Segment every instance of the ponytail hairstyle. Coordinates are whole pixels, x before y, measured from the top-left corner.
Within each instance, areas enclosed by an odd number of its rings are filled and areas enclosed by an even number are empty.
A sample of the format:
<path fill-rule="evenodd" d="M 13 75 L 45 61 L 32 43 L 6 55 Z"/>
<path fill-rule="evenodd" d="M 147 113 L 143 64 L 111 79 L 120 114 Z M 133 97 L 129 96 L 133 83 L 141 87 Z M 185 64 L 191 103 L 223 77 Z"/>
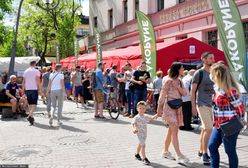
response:
<path fill-rule="evenodd" d="M 231 89 L 235 89 L 237 93 L 240 93 L 238 86 L 235 80 L 229 70 L 228 67 L 223 64 L 219 63 L 216 63 L 211 66 L 210 75 L 212 76 L 212 80 L 213 80 L 218 89 L 222 89 L 227 93 L 229 93 Z"/>

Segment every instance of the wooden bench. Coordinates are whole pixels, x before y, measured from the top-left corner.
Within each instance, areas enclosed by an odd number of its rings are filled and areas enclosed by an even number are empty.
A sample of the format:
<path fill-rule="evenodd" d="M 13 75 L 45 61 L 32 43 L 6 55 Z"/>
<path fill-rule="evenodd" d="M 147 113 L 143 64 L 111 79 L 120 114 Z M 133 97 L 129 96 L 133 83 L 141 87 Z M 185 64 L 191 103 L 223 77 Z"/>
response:
<path fill-rule="evenodd" d="M 4 118 L 8 118 L 13 116 L 13 113 L 11 107 L 12 106 L 11 103 L 6 103 L 0 102 L 0 107 L 2 110 L 1 109 L 2 116 L 0 117 Z"/>
<path fill-rule="evenodd" d="M 6 103 L 0 102 L 0 107 L 11 107 L 12 106 L 11 103 Z"/>

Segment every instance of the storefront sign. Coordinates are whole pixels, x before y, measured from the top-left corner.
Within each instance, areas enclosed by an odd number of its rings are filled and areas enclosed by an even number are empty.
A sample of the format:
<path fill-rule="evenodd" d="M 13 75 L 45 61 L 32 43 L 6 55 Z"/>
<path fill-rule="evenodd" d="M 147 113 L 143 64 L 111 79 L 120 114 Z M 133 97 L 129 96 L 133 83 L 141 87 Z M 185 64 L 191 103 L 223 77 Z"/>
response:
<path fill-rule="evenodd" d="M 195 52 L 195 46 L 194 45 L 190 45 L 189 48 L 189 53 L 191 54 L 195 54 L 196 50 Z"/>
<path fill-rule="evenodd" d="M 209 1 L 210 0 L 197 0 L 195 1 L 194 1 L 187 3 L 183 6 L 179 6 L 178 8 L 170 10 L 165 10 L 160 16 L 160 24 L 162 24 L 177 20 L 194 15 L 211 9 L 211 5 Z"/>

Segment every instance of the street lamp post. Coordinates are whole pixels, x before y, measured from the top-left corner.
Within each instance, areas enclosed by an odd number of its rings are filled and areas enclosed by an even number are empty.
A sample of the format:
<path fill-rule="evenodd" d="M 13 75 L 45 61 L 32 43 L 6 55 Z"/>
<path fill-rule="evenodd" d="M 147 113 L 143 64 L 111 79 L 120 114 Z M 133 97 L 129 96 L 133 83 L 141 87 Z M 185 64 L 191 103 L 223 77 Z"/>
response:
<path fill-rule="evenodd" d="M 13 74 L 14 74 L 14 69 L 16 53 L 17 39 L 19 24 L 19 23 L 21 12 L 22 5 L 24 0 L 20 0 L 20 2 L 17 15 L 17 19 L 15 33 L 13 43 L 11 54 L 11 57 L 9 67 L 9 76 Z M 55 9 L 59 4 L 60 2 L 60 0 L 57 0 L 55 4 L 54 5 L 53 0 L 43 0 L 43 3 L 46 4 L 46 7 L 43 7 L 39 2 L 39 0 L 36 0 L 36 5 L 42 9 L 48 11 Z"/>

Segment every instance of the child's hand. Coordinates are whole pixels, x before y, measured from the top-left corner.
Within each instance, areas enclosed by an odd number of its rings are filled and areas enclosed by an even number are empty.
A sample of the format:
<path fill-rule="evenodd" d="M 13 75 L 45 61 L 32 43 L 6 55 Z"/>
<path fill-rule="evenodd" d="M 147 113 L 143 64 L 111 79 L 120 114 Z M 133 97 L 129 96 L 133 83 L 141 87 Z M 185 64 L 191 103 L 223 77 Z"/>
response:
<path fill-rule="evenodd" d="M 133 133 L 136 134 L 138 133 L 138 130 L 137 129 L 133 129 Z"/>

